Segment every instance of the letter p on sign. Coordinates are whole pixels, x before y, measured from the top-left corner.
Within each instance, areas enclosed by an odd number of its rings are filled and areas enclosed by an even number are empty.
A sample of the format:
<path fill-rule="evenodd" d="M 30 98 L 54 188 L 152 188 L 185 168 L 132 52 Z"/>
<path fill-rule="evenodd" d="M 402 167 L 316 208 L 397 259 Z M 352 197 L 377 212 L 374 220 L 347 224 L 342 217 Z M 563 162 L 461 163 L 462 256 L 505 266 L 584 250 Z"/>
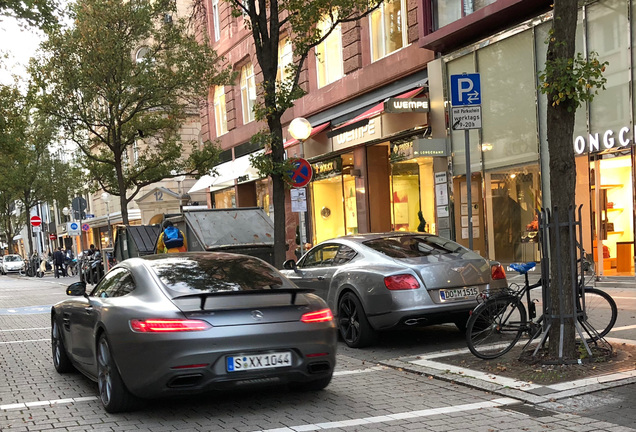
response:
<path fill-rule="evenodd" d="M 480 74 L 476 73 L 470 74 L 452 75 L 450 76 L 451 90 L 451 102 L 452 106 L 481 105 Z"/>

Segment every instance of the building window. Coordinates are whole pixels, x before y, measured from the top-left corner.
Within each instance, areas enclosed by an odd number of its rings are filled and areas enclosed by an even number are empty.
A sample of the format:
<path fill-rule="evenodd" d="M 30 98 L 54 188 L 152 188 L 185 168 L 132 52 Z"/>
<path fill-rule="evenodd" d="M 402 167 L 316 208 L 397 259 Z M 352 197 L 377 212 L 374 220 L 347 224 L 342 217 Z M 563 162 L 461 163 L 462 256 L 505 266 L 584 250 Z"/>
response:
<path fill-rule="evenodd" d="M 484 7 L 496 2 L 498 0 L 432 0 L 434 25 L 435 29 L 438 29 L 458 20 Z"/>
<path fill-rule="evenodd" d="M 215 123 L 216 126 L 217 136 L 220 136 L 228 132 L 227 125 L 227 117 L 225 99 L 224 89 L 222 86 L 218 86 L 215 88 L 214 99 Z"/>
<path fill-rule="evenodd" d="M 343 77 L 343 73 L 342 43 L 341 27 L 340 24 L 335 27 L 331 33 L 323 42 L 316 46 L 317 66 L 317 75 L 318 87 L 320 88 L 334 82 Z M 320 21 L 318 25 L 322 35 L 326 32 L 333 26 L 331 20 L 327 18 Z"/>
<path fill-rule="evenodd" d="M 401 48 L 407 45 L 407 39 L 406 0 L 387 0 L 376 10 L 370 15 L 371 47 L 372 61 L 376 61 Z"/>
<path fill-rule="evenodd" d="M 218 0 L 212 0 L 213 25 L 214 29 L 214 35 L 215 41 L 219 41 L 220 39 L 220 26 L 219 11 L 219 7 Z"/>
<path fill-rule="evenodd" d="M 246 124 L 254 120 L 254 107 L 256 99 L 256 93 L 254 71 L 253 65 L 250 63 L 241 68 L 241 75 L 240 82 L 243 113 L 243 123 Z"/>
<path fill-rule="evenodd" d="M 132 148 L 133 152 L 133 163 L 136 165 L 138 161 L 139 151 L 139 145 L 137 141 L 136 140 L 133 144 Z"/>
<path fill-rule="evenodd" d="M 290 78 L 289 73 L 287 69 L 292 63 L 293 59 L 293 53 L 291 41 L 288 37 L 284 37 L 279 41 L 278 54 L 278 61 L 277 82 L 284 82 Z"/>
<path fill-rule="evenodd" d="M 145 46 L 140 48 L 137 52 L 135 56 L 136 62 L 139 63 L 143 61 L 148 55 L 150 51 L 151 50 L 147 47 Z"/>

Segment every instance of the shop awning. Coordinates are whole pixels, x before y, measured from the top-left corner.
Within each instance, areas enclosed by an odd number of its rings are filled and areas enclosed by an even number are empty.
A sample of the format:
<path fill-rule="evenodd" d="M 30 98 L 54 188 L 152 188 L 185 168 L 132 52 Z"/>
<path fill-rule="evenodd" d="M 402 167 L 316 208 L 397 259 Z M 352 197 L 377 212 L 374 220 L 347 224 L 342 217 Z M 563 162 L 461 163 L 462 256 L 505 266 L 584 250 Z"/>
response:
<path fill-rule="evenodd" d="M 249 156 L 262 153 L 262 149 L 260 151 L 240 157 L 234 160 L 223 163 L 215 167 L 216 175 L 204 175 L 191 187 L 188 193 L 196 192 L 203 189 L 210 188 L 210 192 L 223 189 L 234 186 L 234 180 L 239 179 L 243 182 L 255 180 L 259 178 L 257 170 L 250 165 Z M 242 179 L 247 176 L 246 180 Z"/>
<path fill-rule="evenodd" d="M 317 126 L 313 127 L 308 138 L 308 139 L 326 129 L 330 124 L 330 122 L 326 122 Z M 295 139 L 290 139 L 292 140 L 289 140 L 284 143 L 284 147 L 285 149 L 293 146 L 299 143 L 299 141 Z"/>
<path fill-rule="evenodd" d="M 336 135 L 347 131 L 359 127 L 358 123 L 360 123 L 380 114 L 384 111 L 384 100 L 368 110 L 333 129 L 332 131 L 328 133 L 328 136 Z M 416 96 L 424 90 L 424 87 L 419 87 L 394 97 L 397 98 L 410 98 Z"/>

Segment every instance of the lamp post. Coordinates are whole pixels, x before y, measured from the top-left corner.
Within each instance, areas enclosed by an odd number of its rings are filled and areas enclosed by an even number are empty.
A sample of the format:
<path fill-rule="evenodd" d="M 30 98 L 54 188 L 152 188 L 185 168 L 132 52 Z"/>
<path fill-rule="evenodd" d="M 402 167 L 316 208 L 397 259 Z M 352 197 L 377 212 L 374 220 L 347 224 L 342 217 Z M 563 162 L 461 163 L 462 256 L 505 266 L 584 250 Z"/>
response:
<path fill-rule="evenodd" d="M 106 205 L 107 209 L 107 213 L 108 233 L 108 247 L 112 247 L 112 233 L 110 220 L 110 216 L 109 203 L 111 199 L 111 195 L 107 192 L 103 192 L 101 195 L 101 199 L 103 200 Z"/>
<path fill-rule="evenodd" d="M 312 127 L 308 120 L 302 117 L 297 117 L 291 121 L 288 130 L 291 136 L 295 139 L 299 141 L 300 149 L 300 158 L 304 160 L 304 141 L 308 139 L 311 133 Z M 300 211 L 300 227 L 299 231 L 300 249 L 300 255 L 302 256 L 304 252 L 305 234 L 305 211 Z"/>

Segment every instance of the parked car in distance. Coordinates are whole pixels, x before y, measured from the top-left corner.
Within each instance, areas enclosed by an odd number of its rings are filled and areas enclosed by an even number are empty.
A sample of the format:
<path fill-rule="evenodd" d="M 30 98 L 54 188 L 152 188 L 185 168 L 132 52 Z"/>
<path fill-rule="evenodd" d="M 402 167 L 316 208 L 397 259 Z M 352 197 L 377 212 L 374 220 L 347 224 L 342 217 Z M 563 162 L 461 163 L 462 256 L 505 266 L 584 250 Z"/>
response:
<path fill-rule="evenodd" d="M 327 386 L 331 380 L 336 361 L 337 333 L 332 314 L 325 301 L 308 290 L 298 288 L 271 265 L 255 257 L 219 252 L 186 252 L 130 258 L 118 264 L 87 294 L 85 282 L 76 282 L 68 287 L 67 294 L 73 297 L 53 305 L 51 312 L 51 332 L 53 363 L 58 372 L 63 373 L 76 369 L 98 383 L 99 397 L 107 412 L 125 411 L 135 407 L 139 399 L 192 394 L 214 390 L 241 388 L 263 384 L 286 384 L 292 388 L 319 390 Z"/>
<path fill-rule="evenodd" d="M 464 331 L 470 312 L 477 304 L 477 296 L 484 291 L 501 289 L 507 286 L 505 271 L 499 263 L 490 261 L 453 241 L 432 234 L 405 232 L 389 232 L 346 236 L 322 242 L 303 255 L 297 264 L 293 259 L 284 262 L 282 273 L 301 288 L 314 289 L 316 294 L 325 299 L 335 314 L 341 337 L 351 347 L 363 347 L 372 343 L 378 331 L 408 326 L 447 323 L 455 323 L 460 331 Z"/>
<path fill-rule="evenodd" d="M 8 254 L 10 255 L 5 255 L 1 257 L 0 266 L 0 272 L 4 275 L 11 273 L 17 273 L 24 268 L 25 263 L 23 259 L 20 255 L 16 254 Z"/>

